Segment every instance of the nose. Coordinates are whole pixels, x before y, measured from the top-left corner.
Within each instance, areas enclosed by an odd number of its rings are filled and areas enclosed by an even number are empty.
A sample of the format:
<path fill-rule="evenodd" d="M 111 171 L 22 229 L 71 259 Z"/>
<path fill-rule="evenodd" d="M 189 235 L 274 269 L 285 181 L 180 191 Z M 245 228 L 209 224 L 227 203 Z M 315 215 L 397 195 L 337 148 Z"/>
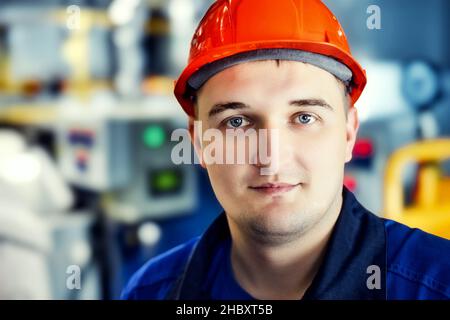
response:
<path fill-rule="evenodd" d="M 278 175 L 283 172 L 287 172 L 294 163 L 294 152 L 297 145 L 296 141 L 292 141 L 293 138 L 288 129 L 282 128 L 278 126 L 265 126 L 258 129 L 258 145 L 255 149 L 257 152 L 253 156 L 255 160 L 253 163 L 255 167 L 259 169 L 262 175 Z"/>

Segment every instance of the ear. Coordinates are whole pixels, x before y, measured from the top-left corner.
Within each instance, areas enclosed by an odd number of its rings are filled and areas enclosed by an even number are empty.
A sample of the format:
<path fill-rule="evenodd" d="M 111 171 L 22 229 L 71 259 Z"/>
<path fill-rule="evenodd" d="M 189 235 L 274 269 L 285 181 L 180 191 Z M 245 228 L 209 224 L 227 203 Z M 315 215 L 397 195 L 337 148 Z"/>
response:
<path fill-rule="evenodd" d="M 188 120 L 188 124 L 189 134 L 191 142 L 194 147 L 195 152 L 200 162 L 200 164 L 205 170 L 206 166 L 203 159 L 203 151 L 202 144 L 200 139 L 202 139 L 202 130 L 201 126 L 198 126 L 199 121 L 194 120 L 196 119 L 195 118 L 190 116 Z M 195 126 L 196 122 L 197 122 L 197 131 L 195 127 Z"/>
<path fill-rule="evenodd" d="M 359 127 L 359 121 L 358 117 L 357 110 L 354 106 L 351 106 L 348 111 L 347 115 L 346 128 L 346 146 L 345 163 L 348 163 L 352 158 L 352 153 L 355 143 Z"/>

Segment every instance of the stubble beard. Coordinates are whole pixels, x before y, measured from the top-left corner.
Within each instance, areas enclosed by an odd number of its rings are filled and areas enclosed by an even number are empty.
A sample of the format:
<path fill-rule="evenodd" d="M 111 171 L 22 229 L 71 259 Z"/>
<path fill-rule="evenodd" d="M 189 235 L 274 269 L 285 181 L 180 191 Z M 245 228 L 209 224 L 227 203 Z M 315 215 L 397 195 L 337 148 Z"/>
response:
<path fill-rule="evenodd" d="M 254 241 L 262 245 L 275 247 L 289 244 L 299 240 L 319 223 L 325 214 L 307 214 L 304 212 L 292 212 L 283 218 L 288 220 L 277 223 L 280 221 L 270 221 L 271 218 L 264 217 L 264 214 L 255 215 L 248 212 L 245 212 L 240 215 L 238 219 L 233 219 L 238 228 L 246 235 L 250 237 Z"/>

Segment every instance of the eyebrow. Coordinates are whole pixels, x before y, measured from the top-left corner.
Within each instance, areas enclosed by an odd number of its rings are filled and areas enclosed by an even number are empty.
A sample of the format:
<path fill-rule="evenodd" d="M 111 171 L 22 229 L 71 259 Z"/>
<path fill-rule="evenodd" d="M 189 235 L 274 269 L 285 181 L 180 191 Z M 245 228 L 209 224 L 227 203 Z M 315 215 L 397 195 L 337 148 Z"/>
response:
<path fill-rule="evenodd" d="M 250 108 L 249 106 L 243 103 L 239 102 L 230 102 L 226 103 L 219 103 L 214 105 L 209 112 L 208 115 L 209 118 L 227 110 L 246 109 Z"/>
<path fill-rule="evenodd" d="M 229 102 L 227 103 L 220 103 L 214 104 L 210 111 L 208 113 L 208 117 L 210 118 L 214 116 L 227 110 L 232 110 L 247 109 L 251 107 L 241 102 Z M 298 100 L 289 101 L 289 105 L 301 107 L 306 106 L 318 106 L 326 108 L 330 110 L 334 109 L 327 102 L 322 99 L 300 99 Z"/>
<path fill-rule="evenodd" d="M 301 100 L 296 100 L 290 101 L 290 103 L 289 104 L 293 106 L 300 106 L 298 107 L 305 106 L 318 106 L 326 108 L 332 111 L 334 110 L 333 107 L 324 100 L 322 99 L 299 99 Z"/>

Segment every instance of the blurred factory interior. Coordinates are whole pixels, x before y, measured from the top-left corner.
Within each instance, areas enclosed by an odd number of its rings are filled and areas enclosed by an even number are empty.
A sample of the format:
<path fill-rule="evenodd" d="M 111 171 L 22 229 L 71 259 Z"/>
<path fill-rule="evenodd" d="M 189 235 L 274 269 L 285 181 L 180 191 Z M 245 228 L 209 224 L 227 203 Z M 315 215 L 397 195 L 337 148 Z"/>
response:
<path fill-rule="evenodd" d="M 187 127 L 187 118 L 172 95 L 173 83 L 187 60 L 190 40 L 196 25 L 213 0 L 84 0 L 74 1 L 52 0 L 0 0 L 0 299 L 117 299 L 126 280 L 149 258 L 201 233 L 222 210 L 213 193 L 206 173 L 199 165 L 175 165 L 170 159 L 173 143 L 170 138 L 174 129 Z M 324 1 L 341 21 L 356 57 L 367 71 L 369 85 L 357 105 L 361 125 L 353 159 L 346 169 L 345 184 L 367 208 L 376 213 L 415 226 L 450 239 L 450 40 L 450 2 L 446 0 L 327 0 Z M 369 28 L 367 22 L 371 5 L 379 6 L 381 15 L 381 28 Z M 78 267 L 82 275 L 78 283 L 72 281 Z"/>

